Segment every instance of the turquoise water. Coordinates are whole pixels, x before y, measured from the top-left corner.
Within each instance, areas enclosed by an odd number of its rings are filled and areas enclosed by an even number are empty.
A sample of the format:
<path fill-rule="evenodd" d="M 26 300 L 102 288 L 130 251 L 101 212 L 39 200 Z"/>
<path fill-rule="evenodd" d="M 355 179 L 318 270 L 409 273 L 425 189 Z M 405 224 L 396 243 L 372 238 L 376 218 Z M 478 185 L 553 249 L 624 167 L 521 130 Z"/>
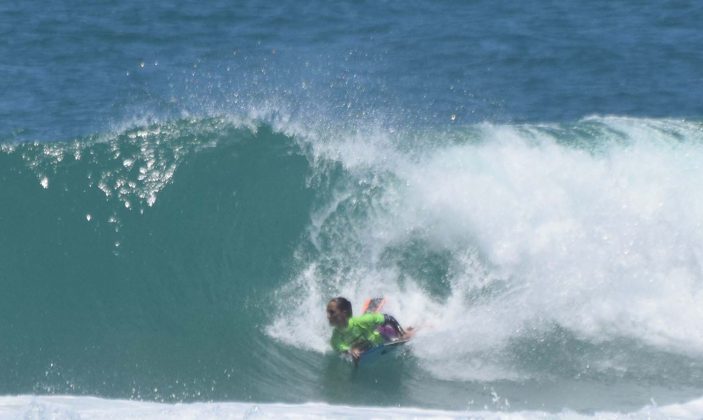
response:
<path fill-rule="evenodd" d="M 0 65 L 0 256 L 0 396 L 71 395 L 164 402 L 227 402 L 259 404 L 277 414 L 275 403 L 322 402 L 337 407 L 341 405 L 466 410 L 479 416 L 508 411 L 534 416 L 628 412 L 698 401 L 703 394 L 702 280 L 703 238 L 703 125 L 700 106 L 700 5 L 669 2 L 647 7 L 631 4 L 470 5 L 379 2 L 262 5 L 256 2 L 141 6 L 129 1 L 76 6 L 67 1 L 40 8 L 27 4 L 0 6 L 1 56 L 14 58 Z M 421 330 L 405 352 L 370 369 L 357 369 L 329 351 L 324 303 L 337 294 L 349 297 L 357 310 L 365 297 L 385 295 L 389 313 Z M 364 411 L 340 411 L 339 415 L 363 416 Z M 49 411 L 53 399 L 35 402 Z"/>
<path fill-rule="evenodd" d="M 426 406 L 431 408 L 560 409 L 586 410 L 635 409 L 654 400 L 664 404 L 698 396 L 701 377 L 698 289 L 701 224 L 697 215 L 703 203 L 688 194 L 701 184 L 701 123 L 666 120 L 591 118 L 572 125 L 480 125 L 411 140 L 403 133 L 330 137 L 210 117 L 155 124 L 68 142 L 6 144 L 2 152 L 3 233 L 3 304 L 2 393 L 81 394 L 164 401 L 328 402 L 338 404 Z M 328 329 L 322 308 L 330 295 L 346 294 L 359 305 L 365 296 L 388 295 L 388 309 L 405 323 L 423 327 L 410 352 L 367 370 L 357 370 L 327 350 Z"/>

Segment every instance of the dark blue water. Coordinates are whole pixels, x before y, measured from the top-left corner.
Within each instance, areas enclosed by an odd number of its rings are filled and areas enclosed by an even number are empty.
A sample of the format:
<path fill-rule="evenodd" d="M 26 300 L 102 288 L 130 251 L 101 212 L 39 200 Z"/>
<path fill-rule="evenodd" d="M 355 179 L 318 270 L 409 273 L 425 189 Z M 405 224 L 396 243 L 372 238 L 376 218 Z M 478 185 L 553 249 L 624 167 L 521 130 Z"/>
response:
<path fill-rule="evenodd" d="M 0 395 L 73 394 L 155 401 L 240 401 L 402 406 L 481 410 L 636 411 L 647 405 L 690 401 L 703 396 L 703 271 L 703 203 L 696 193 L 703 188 L 703 29 L 703 2 L 392 2 L 144 2 L 107 0 L 95 2 L 0 3 L 0 341 Z M 400 322 L 424 326 L 405 354 L 369 371 L 358 371 L 328 350 L 324 304 L 338 294 L 351 298 L 357 309 L 363 298 L 384 294 Z"/>
<path fill-rule="evenodd" d="M 703 6 L 696 1 L 632 2 L 374 2 L 214 2 L 143 3 L 128 1 L 75 2 L 64 1 L 45 3 L 7 3 L 0 6 L 0 76 L 0 134 L 6 138 L 57 140 L 102 131 L 134 119 L 178 116 L 182 114 L 241 113 L 270 100 L 307 118 L 356 120 L 362 114 L 401 124 L 448 125 L 456 114 L 455 124 L 482 121 L 568 121 L 596 113 L 656 117 L 695 117 L 701 115 L 701 79 L 703 35 L 699 24 L 703 15 Z"/>

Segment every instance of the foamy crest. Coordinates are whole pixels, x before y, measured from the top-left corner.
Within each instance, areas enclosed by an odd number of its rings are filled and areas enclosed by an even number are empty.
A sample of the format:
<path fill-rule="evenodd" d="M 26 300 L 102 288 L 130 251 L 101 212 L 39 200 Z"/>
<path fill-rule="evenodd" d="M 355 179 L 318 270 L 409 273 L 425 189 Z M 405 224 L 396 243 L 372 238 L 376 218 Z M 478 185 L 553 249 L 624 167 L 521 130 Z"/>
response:
<path fill-rule="evenodd" d="M 703 357 L 703 221 L 703 132 L 699 124 L 679 121 L 592 117 L 571 126 L 545 125 L 505 126 L 485 125 L 470 128 L 474 136 L 461 141 L 442 139 L 402 153 L 397 141 L 380 136 L 340 141 L 330 158 L 341 161 L 351 178 L 337 183 L 311 220 L 311 240 L 317 251 L 300 258 L 310 267 L 292 283 L 316 291 L 299 301 L 307 320 L 316 319 L 315 334 L 324 334 L 324 301 L 341 293 L 359 303 L 365 297 L 384 293 L 395 303 L 390 309 L 406 324 L 427 324 L 414 343 L 414 353 L 429 370 L 441 377 L 472 379 L 518 378 L 526 374 L 515 362 L 520 340 L 537 340 L 557 328 L 575 339 L 597 344 L 623 338 L 653 349 L 698 358 Z M 310 323 L 289 321 L 290 336 L 305 334 Z M 311 340 L 314 349 L 321 349 L 320 340 Z"/>

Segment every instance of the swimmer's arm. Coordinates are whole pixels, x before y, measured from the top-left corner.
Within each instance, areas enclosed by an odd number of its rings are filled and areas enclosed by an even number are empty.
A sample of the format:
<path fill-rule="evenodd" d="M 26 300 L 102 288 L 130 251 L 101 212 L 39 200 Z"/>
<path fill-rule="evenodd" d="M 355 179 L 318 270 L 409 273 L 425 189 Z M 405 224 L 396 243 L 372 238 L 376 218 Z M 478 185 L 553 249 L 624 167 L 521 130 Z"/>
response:
<path fill-rule="evenodd" d="M 330 340 L 330 343 L 332 347 L 336 352 L 341 353 L 345 353 L 350 351 L 351 349 L 349 344 L 345 343 L 345 341 L 335 332 L 332 336 Z"/>
<path fill-rule="evenodd" d="M 353 321 L 355 324 L 367 329 L 371 329 L 383 324 L 385 320 L 384 314 L 375 312 L 373 313 L 366 313 L 362 315 L 353 318 Z"/>

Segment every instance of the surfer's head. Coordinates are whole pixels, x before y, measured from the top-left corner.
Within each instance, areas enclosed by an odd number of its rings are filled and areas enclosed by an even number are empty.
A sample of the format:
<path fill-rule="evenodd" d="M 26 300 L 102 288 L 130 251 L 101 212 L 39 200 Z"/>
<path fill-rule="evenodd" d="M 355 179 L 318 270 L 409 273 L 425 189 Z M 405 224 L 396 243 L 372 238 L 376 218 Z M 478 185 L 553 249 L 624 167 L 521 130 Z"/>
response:
<path fill-rule="evenodd" d="M 337 297 L 330 300 L 327 306 L 327 318 L 331 326 L 340 327 L 346 327 L 349 319 L 352 315 L 352 307 L 350 302 L 345 297 Z"/>

